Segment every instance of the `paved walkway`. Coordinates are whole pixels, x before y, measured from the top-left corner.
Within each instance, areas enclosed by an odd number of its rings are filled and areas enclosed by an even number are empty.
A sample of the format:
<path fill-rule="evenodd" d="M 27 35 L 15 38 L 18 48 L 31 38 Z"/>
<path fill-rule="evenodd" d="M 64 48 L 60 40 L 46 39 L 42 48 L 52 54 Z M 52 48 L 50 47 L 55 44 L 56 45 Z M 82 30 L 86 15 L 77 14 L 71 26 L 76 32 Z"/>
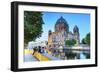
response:
<path fill-rule="evenodd" d="M 24 62 L 26 62 L 37 61 L 37 59 L 33 56 L 31 55 L 33 54 L 27 54 L 25 55 L 24 56 Z"/>
<path fill-rule="evenodd" d="M 37 61 L 43 61 L 56 60 L 60 60 L 60 59 L 53 56 L 49 53 L 45 53 L 47 52 L 43 53 L 35 52 L 33 56 L 32 54 L 32 50 L 26 49 L 24 51 L 24 62 Z"/>
<path fill-rule="evenodd" d="M 24 51 L 24 62 L 26 62 L 37 61 L 37 60 L 32 54 L 32 50 L 26 49 Z"/>
<path fill-rule="evenodd" d="M 47 61 L 52 60 L 46 56 L 43 55 L 43 54 L 36 52 L 35 52 L 33 56 L 35 57 L 40 61 Z"/>
<path fill-rule="evenodd" d="M 52 60 L 62 60 L 58 58 L 53 56 L 52 55 L 47 53 L 43 53 L 43 55 L 51 59 Z"/>

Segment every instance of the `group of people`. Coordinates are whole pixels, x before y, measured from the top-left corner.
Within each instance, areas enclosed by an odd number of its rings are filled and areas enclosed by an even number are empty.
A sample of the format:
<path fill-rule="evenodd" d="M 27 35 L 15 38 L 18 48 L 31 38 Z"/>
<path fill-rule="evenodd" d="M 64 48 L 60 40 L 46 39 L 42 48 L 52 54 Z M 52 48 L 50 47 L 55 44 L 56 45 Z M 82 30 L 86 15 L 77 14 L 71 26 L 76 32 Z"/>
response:
<path fill-rule="evenodd" d="M 35 46 L 34 47 L 33 42 L 29 42 L 27 48 L 33 51 L 33 54 L 36 52 L 42 53 L 47 52 L 45 51 L 46 47 L 39 46 Z"/>
<path fill-rule="evenodd" d="M 46 48 L 45 47 L 37 46 L 39 47 L 34 47 L 33 50 L 33 55 L 35 52 L 44 53 Z"/>

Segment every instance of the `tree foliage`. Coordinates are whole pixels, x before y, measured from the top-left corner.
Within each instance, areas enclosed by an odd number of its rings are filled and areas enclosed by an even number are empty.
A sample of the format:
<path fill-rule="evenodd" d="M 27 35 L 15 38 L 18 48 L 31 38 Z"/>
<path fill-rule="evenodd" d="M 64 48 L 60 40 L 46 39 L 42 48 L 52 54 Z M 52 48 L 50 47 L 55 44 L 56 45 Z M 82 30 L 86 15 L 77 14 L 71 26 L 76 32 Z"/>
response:
<path fill-rule="evenodd" d="M 82 44 L 86 44 L 85 38 L 82 39 Z"/>
<path fill-rule="evenodd" d="M 76 44 L 76 40 L 72 39 L 73 40 L 66 40 L 65 43 L 67 46 L 74 46 Z"/>
<path fill-rule="evenodd" d="M 27 43 L 28 43 L 28 42 L 33 40 L 34 42 L 35 39 L 40 37 L 42 32 L 43 32 L 42 29 L 43 21 L 42 17 L 42 13 L 40 12 L 26 11 L 24 11 L 24 42 Z"/>
<path fill-rule="evenodd" d="M 85 44 L 91 45 L 90 44 L 90 33 L 89 33 L 85 36 L 86 37 L 82 39 L 82 43 Z"/>
<path fill-rule="evenodd" d="M 86 43 L 90 45 L 90 34 L 89 32 L 86 36 Z"/>

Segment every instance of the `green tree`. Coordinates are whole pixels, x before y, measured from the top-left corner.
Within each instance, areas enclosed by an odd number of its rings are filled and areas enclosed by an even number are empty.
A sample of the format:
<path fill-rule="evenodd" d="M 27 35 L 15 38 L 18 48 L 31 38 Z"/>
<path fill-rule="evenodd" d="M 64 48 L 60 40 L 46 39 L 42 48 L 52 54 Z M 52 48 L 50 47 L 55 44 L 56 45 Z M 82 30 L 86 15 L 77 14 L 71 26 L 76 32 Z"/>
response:
<path fill-rule="evenodd" d="M 65 43 L 67 46 L 74 46 L 76 44 L 76 40 L 72 39 L 73 40 L 66 40 Z"/>
<path fill-rule="evenodd" d="M 42 32 L 43 32 L 42 29 L 43 21 L 42 17 L 42 13 L 40 12 L 26 11 L 24 11 L 24 41 L 26 45 L 29 41 L 35 41 L 35 39 L 40 37 Z"/>
<path fill-rule="evenodd" d="M 82 44 L 86 44 L 90 45 L 90 33 L 89 33 L 85 36 L 86 37 L 82 39 Z"/>
<path fill-rule="evenodd" d="M 76 40 L 74 39 L 72 39 L 73 46 L 74 45 L 76 44 Z"/>
<path fill-rule="evenodd" d="M 89 46 L 90 44 L 90 34 L 89 32 L 86 36 L 86 42 Z"/>
<path fill-rule="evenodd" d="M 83 38 L 82 41 L 83 44 L 86 44 L 85 38 Z"/>

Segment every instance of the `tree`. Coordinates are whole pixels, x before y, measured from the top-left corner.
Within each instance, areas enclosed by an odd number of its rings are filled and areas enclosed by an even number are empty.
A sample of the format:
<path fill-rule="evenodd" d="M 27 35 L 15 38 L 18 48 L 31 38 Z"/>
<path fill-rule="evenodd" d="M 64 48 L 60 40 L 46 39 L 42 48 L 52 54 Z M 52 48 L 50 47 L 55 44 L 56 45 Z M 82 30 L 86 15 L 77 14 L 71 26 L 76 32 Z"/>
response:
<path fill-rule="evenodd" d="M 74 45 L 76 44 L 76 40 L 74 39 L 72 39 L 73 46 Z"/>
<path fill-rule="evenodd" d="M 85 38 L 83 38 L 82 41 L 83 44 L 86 44 Z"/>
<path fill-rule="evenodd" d="M 86 36 L 86 42 L 89 46 L 90 44 L 90 34 L 89 32 Z"/>
<path fill-rule="evenodd" d="M 89 33 L 85 36 L 86 37 L 82 39 L 82 43 L 85 44 L 91 45 L 90 44 L 90 33 Z"/>
<path fill-rule="evenodd" d="M 43 21 L 42 17 L 42 13 L 40 12 L 26 11 L 24 11 L 24 41 L 26 44 L 30 41 L 35 41 L 35 39 L 40 37 L 43 31 L 42 30 Z"/>
<path fill-rule="evenodd" d="M 76 40 L 72 39 L 73 40 L 66 40 L 65 43 L 67 46 L 74 46 L 76 44 Z"/>

